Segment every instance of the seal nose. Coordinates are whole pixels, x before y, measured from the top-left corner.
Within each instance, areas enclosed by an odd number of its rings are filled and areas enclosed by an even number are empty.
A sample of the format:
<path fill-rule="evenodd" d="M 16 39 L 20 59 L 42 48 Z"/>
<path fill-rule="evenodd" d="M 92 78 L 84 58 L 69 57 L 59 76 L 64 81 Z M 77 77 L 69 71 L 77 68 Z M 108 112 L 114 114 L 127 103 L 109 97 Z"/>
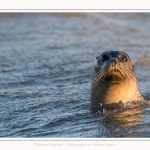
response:
<path fill-rule="evenodd" d="M 113 58 L 112 57 L 111 62 L 113 65 L 117 65 L 118 61 L 118 59 L 117 58 Z"/>
<path fill-rule="evenodd" d="M 119 65 L 118 59 L 116 58 L 112 58 L 110 64 L 111 62 L 111 67 L 112 65 L 113 69 L 117 70 Z"/>
<path fill-rule="evenodd" d="M 116 57 L 113 61 L 116 66 L 118 62 L 118 59 Z"/>

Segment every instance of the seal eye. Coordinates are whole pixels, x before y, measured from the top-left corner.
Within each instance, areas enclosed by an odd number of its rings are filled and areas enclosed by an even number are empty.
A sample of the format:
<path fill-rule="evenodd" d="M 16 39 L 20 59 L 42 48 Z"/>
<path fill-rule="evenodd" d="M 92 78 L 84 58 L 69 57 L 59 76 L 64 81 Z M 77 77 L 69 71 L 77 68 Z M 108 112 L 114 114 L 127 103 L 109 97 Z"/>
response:
<path fill-rule="evenodd" d="M 124 56 L 122 59 L 122 61 L 127 62 L 128 60 L 128 58 Z"/>
<path fill-rule="evenodd" d="M 104 61 L 105 61 L 109 60 L 110 56 L 109 58 L 109 54 L 104 54 L 101 58 L 102 63 Z"/>

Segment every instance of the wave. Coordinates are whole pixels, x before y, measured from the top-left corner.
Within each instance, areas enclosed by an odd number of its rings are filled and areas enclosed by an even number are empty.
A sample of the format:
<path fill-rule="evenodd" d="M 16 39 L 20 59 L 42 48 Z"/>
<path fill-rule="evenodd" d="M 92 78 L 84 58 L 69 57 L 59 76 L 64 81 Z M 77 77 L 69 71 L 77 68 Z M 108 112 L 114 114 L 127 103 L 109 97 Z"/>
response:
<path fill-rule="evenodd" d="M 141 66 L 146 65 L 150 65 L 150 56 L 146 54 L 143 55 L 137 59 L 138 60 L 134 63 L 136 66 L 143 65 Z"/>

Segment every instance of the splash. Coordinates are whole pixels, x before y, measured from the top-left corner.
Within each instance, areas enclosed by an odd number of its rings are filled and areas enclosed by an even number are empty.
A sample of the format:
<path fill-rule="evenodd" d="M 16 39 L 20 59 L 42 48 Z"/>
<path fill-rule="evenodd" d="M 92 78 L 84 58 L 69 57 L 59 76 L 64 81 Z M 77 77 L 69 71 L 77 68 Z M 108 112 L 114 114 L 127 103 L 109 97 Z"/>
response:
<path fill-rule="evenodd" d="M 108 109 L 108 105 L 102 105 L 100 102 L 100 108 L 99 106 L 96 112 L 97 115 L 100 115 L 105 116 L 109 114 L 113 114 L 118 112 L 122 112 L 126 110 L 134 109 L 139 108 L 143 108 L 147 106 L 150 106 L 150 100 L 146 100 L 142 101 L 134 101 L 128 102 L 124 104 L 119 102 L 118 104 L 112 105 L 112 107 Z M 109 104 L 109 108 L 110 106 L 112 104 Z"/>

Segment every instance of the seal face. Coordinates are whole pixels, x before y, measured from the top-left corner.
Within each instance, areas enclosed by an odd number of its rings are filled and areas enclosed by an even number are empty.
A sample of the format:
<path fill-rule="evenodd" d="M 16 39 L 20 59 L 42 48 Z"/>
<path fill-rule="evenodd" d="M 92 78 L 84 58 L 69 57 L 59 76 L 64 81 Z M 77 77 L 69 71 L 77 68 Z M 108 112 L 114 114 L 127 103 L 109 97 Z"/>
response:
<path fill-rule="evenodd" d="M 106 51 L 96 58 L 96 60 L 94 64 L 94 70 L 91 87 L 91 91 L 90 108 L 93 110 L 97 110 L 104 107 L 109 108 L 113 107 L 119 104 L 124 104 L 128 102 L 137 101 L 143 101 L 143 99 L 139 91 L 137 83 L 136 76 L 131 58 L 124 52 L 120 51 Z"/>

